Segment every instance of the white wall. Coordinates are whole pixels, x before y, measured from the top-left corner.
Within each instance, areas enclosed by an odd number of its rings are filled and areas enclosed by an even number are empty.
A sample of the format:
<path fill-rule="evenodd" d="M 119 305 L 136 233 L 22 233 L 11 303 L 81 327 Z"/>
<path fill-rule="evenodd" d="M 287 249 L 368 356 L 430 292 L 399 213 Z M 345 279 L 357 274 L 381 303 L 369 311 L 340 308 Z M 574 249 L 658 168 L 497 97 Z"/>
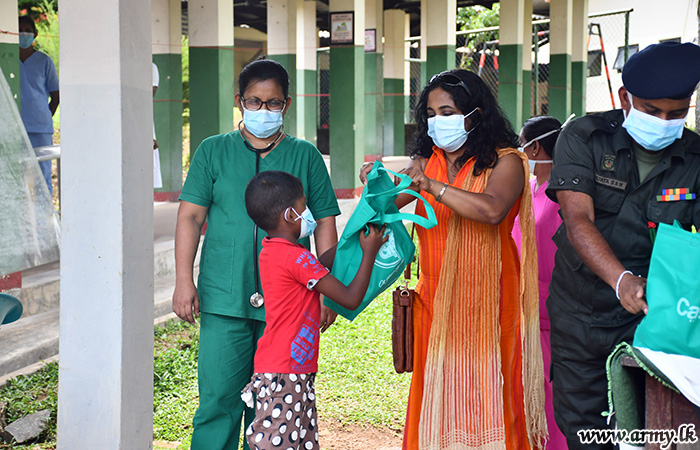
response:
<path fill-rule="evenodd" d="M 632 9 L 630 16 L 629 45 L 638 44 L 640 50 L 649 45 L 666 39 L 681 38 L 682 42 L 697 42 L 698 32 L 698 23 L 697 14 L 698 0 L 666 0 L 662 3 L 655 0 L 617 0 L 613 2 L 609 0 L 589 0 L 589 16 L 605 12 Z M 617 91 L 622 86 L 621 75 L 613 66 L 619 47 L 624 46 L 624 16 L 591 18 L 589 22 L 600 23 L 603 36 L 616 108 L 620 107 Z M 591 112 L 609 110 L 612 106 L 604 66 L 599 76 L 589 77 L 587 84 L 587 110 Z M 588 50 L 600 49 L 598 38 L 592 35 Z"/>

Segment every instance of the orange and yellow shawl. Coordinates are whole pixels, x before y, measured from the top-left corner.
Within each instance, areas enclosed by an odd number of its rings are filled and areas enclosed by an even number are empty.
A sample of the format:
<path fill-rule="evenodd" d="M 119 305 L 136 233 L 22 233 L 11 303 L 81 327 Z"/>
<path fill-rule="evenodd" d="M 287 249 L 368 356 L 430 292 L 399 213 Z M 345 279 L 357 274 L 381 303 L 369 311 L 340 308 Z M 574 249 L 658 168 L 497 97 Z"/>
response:
<path fill-rule="evenodd" d="M 537 267 L 531 199 L 529 183 L 524 183 L 520 198 L 500 227 L 467 220 L 450 213 L 448 222 L 441 267 L 434 298 L 429 305 L 422 305 L 416 319 L 428 323 L 416 324 L 418 329 L 429 329 L 429 340 L 416 335 L 417 353 L 424 353 L 424 373 L 414 373 L 414 384 L 418 381 L 422 386 L 411 386 L 411 397 L 422 392 L 422 398 L 409 400 L 408 420 L 404 448 L 416 448 L 416 440 L 420 450 L 512 449 L 529 447 L 540 448 L 546 436 L 546 422 L 544 414 L 544 382 L 539 335 L 539 306 L 537 288 L 537 273 L 531 269 Z M 518 210 L 530 212 L 520 216 L 524 238 L 518 286 L 505 286 L 506 279 L 517 280 L 517 273 L 503 273 L 503 255 L 510 255 L 501 245 L 503 239 L 510 239 L 509 228 Z M 482 194 L 492 171 L 488 169 L 478 176 L 473 175 L 473 161 L 469 161 L 454 181 L 462 181 L 461 189 Z M 515 313 L 505 319 L 503 291 L 513 291 Z M 501 149 L 499 158 L 511 153 L 518 154 L 523 160 L 523 171 L 528 174 L 527 158 L 514 149 Z M 501 331 L 502 320 L 507 320 L 516 328 L 510 333 Z M 429 162 L 425 175 L 435 176 L 439 168 Z M 437 148 L 435 154 L 444 167 L 444 156 Z M 521 407 L 512 408 L 507 399 L 514 399 Z M 517 382 L 518 386 L 508 386 L 504 394 L 504 383 Z M 522 441 L 508 434 L 523 434 Z M 427 285 L 432 280 L 420 280 Z"/>

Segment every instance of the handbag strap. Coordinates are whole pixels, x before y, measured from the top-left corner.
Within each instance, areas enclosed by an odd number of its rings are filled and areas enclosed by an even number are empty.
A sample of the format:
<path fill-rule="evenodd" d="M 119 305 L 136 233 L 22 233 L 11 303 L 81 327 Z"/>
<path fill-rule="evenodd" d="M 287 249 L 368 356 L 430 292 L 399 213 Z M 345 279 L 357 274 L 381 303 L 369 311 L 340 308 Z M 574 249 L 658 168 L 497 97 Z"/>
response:
<path fill-rule="evenodd" d="M 408 284 L 411 279 L 411 269 L 412 261 L 407 264 L 407 265 L 404 271 L 405 288 L 408 289 Z M 414 256 L 414 260 L 417 261 L 417 278 L 419 278 L 420 272 L 419 274 L 420 268 L 420 260 Z M 411 241 L 413 241 L 415 229 L 415 223 L 413 223 L 411 233 Z"/>

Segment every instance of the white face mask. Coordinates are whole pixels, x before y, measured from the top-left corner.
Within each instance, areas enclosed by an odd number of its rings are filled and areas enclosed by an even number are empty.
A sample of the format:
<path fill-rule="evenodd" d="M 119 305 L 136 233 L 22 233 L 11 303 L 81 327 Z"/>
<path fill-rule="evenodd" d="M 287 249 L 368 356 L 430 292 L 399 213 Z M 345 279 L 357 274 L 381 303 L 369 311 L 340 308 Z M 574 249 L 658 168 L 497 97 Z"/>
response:
<path fill-rule="evenodd" d="M 530 173 L 534 175 L 534 171 L 536 166 L 536 164 L 551 164 L 554 162 L 551 160 L 535 160 L 529 159 L 528 162 L 530 169 Z"/>
<path fill-rule="evenodd" d="M 532 139 L 517 149 L 521 152 L 524 152 L 526 148 L 534 143 L 539 140 L 552 135 L 559 132 L 561 128 L 556 128 L 558 129 L 551 130 L 543 134 Z M 530 173 L 534 174 L 536 164 L 551 164 L 554 162 L 551 160 L 535 160 L 528 158 L 528 162 L 530 169 Z"/>
<path fill-rule="evenodd" d="M 474 129 L 466 131 L 464 125 L 464 119 L 468 117 L 479 109 L 475 108 L 473 111 L 466 115 L 460 115 L 456 114 L 448 116 L 443 116 L 437 115 L 428 119 L 428 134 L 432 139 L 436 146 L 450 153 L 460 149 L 466 143 L 468 136 Z"/>

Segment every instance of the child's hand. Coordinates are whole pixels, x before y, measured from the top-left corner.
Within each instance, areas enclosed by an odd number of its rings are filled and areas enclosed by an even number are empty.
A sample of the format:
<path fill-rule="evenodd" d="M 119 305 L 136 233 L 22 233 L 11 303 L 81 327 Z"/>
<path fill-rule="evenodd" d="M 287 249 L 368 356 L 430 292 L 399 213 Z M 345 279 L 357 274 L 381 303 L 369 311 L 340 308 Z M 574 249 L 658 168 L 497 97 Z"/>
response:
<path fill-rule="evenodd" d="M 385 231 L 385 225 L 380 230 L 375 224 L 369 224 L 368 226 L 369 230 L 367 234 L 363 233 L 360 233 L 360 244 L 363 251 L 364 252 L 376 255 L 376 254 L 384 243 L 388 240 L 388 235 L 384 237 Z"/>

